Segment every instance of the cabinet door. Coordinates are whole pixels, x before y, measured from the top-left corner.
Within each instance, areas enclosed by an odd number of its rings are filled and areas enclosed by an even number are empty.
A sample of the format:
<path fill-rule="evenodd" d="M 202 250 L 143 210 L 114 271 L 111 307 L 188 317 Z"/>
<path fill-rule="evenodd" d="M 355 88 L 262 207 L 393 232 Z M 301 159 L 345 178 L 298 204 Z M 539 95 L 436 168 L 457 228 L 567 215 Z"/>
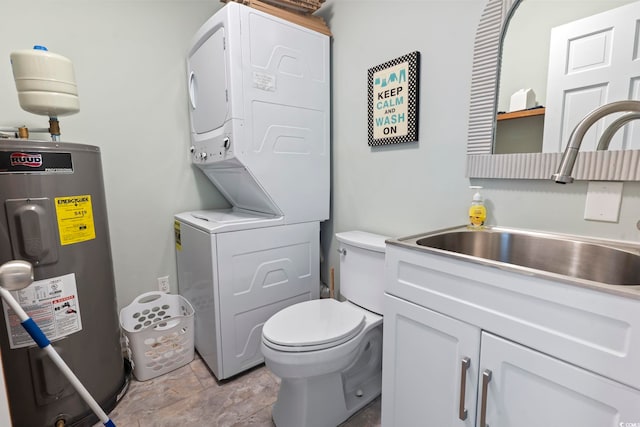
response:
<path fill-rule="evenodd" d="M 382 425 L 387 427 L 418 426 L 457 427 L 474 425 L 475 419 L 480 333 L 478 328 L 389 295 L 385 295 L 384 307 L 383 374 L 382 409 Z"/>
<path fill-rule="evenodd" d="M 487 333 L 483 332 L 481 349 L 479 381 L 478 427 L 565 427 L 569 426 L 592 427 L 617 427 L 623 425 L 640 425 L 640 391 L 628 387 L 546 355 Z M 485 396 L 483 380 L 489 371 L 491 372 Z M 486 402 L 486 420 L 482 419 L 482 408 Z"/>

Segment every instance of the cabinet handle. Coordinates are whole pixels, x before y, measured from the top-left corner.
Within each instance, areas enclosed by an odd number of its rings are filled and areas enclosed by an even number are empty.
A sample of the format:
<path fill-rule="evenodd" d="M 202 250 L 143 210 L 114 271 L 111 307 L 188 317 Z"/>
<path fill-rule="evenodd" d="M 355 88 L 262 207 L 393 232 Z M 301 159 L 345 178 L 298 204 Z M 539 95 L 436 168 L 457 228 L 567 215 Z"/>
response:
<path fill-rule="evenodd" d="M 470 365 L 470 357 L 465 357 L 461 359 L 461 366 L 460 389 L 459 414 L 459 420 L 467 420 L 467 411 L 465 408 L 466 381 L 467 372 Z"/>
<path fill-rule="evenodd" d="M 483 370 L 482 389 L 481 416 L 480 419 L 480 427 L 489 427 L 486 421 L 486 415 L 488 392 L 488 387 L 492 377 L 492 373 L 490 369 Z"/>

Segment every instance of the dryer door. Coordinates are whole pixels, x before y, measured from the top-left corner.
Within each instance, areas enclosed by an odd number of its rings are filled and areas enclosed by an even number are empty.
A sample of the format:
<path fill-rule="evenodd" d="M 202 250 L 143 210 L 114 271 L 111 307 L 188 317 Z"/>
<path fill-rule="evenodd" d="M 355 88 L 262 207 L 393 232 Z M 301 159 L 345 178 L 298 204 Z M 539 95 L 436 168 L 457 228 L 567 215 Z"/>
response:
<path fill-rule="evenodd" d="M 225 28 L 221 23 L 211 34 L 188 58 L 188 66 L 189 80 L 188 84 L 192 132 L 202 134 L 221 127 L 227 119 L 228 113 L 227 80 L 227 61 L 225 49 Z"/>

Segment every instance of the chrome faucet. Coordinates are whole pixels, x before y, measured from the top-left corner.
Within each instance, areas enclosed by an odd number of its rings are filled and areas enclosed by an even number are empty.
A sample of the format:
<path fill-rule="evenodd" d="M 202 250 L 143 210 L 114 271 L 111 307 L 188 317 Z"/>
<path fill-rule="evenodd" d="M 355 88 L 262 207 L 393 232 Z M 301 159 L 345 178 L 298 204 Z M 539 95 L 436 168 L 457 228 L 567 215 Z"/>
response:
<path fill-rule="evenodd" d="M 570 137 L 559 166 L 557 172 L 553 174 L 551 179 L 558 183 L 565 184 L 575 181 L 571 175 L 578 153 L 582 141 L 586 133 L 591 126 L 600 119 L 610 114 L 621 112 L 640 113 L 640 101 L 629 100 L 618 101 L 606 104 L 594 110 L 582 119 L 574 129 Z M 629 118 L 621 124 L 617 123 L 628 116 L 626 115 L 613 122 L 609 127 L 617 126 L 608 138 L 609 141 L 614 132 L 627 122 L 637 117 L 633 117 L 629 114 Z M 608 146 L 608 141 L 606 141 L 606 147 L 601 149 L 606 149 Z M 600 142 L 604 145 L 603 141 Z"/>
<path fill-rule="evenodd" d="M 629 122 L 635 120 L 640 119 L 640 112 L 631 112 L 626 114 L 625 114 L 620 117 L 612 122 L 605 130 L 601 136 L 598 143 L 596 150 L 600 151 L 603 150 L 607 150 L 612 138 L 617 131 Z"/>

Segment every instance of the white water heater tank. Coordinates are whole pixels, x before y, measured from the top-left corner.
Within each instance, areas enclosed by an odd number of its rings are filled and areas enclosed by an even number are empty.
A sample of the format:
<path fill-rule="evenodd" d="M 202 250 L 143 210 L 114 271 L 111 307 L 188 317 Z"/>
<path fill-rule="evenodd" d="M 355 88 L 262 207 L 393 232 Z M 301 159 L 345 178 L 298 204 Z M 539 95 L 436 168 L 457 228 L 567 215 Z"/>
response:
<path fill-rule="evenodd" d="M 30 50 L 21 50 L 11 53 L 10 58 L 15 82 L 21 108 L 26 111 L 34 114 L 55 117 L 73 114 L 79 112 L 79 103 L 74 71 L 72 62 L 64 56 L 50 52 L 44 46 L 35 46 Z"/>

